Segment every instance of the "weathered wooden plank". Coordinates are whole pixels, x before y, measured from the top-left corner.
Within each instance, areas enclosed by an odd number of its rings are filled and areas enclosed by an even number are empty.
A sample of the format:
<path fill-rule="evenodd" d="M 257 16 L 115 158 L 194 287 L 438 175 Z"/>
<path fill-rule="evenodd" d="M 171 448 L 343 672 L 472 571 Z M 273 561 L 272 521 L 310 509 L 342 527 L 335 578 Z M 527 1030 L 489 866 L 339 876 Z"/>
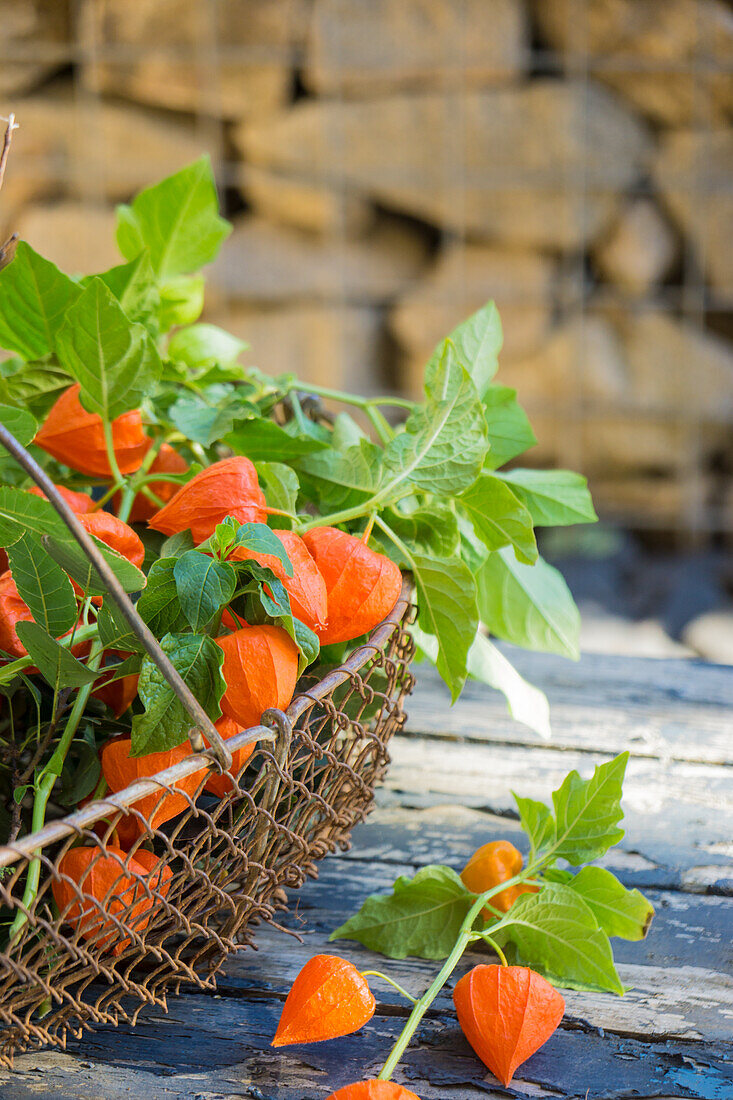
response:
<path fill-rule="evenodd" d="M 595 765 L 608 759 L 610 754 L 553 750 L 538 746 L 531 748 L 509 745 L 491 747 L 474 743 L 450 743 L 400 735 L 391 744 L 392 764 L 378 796 L 379 805 L 428 806 L 449 803 L 479 808 L 500 815 L 515 812 L 510 790 L 546 801 L 568 771 L 575 768 L 588 777 Z M 713 765 L 639 758 L 630 759 L 624 786 L 625 829 L 624 850 L 637 852 L 654 863 L 683 870 L 702 867 L 730 867 L 733 828 L 733 769 Z"/>
<path fill-rule="evenodd" d="M 525 677 L 548 693 L 553 730 L 552 748 L 596 752 L 600 743 L 610 754 L 628 750 L 634 755 L 697 762 L 733 764 L 733 668 L 694 661 L 666 661 L 585 655 L 578 664 L 555 657 L 506 649 L 507 653 Z M 409 702 L 407 732 L 434 738 L 477 740 L 491 744 L 538 745 L 537 735 L 508 716 L 503 696 L 478 683 L 468 682 L 457 704 L 451 709 L 449 692 L 434 669 L 423 665 L 417 670 L 417 685 Z"/>
<path fill-rule="evenodd" d="M 324 1100 L 330 1091 L 362 1076 L 375 1075 L 403 1024 L 403 1016 L 378 1014 L 360 1033 L 326 1043 L 271 1051 L 269 1045 L 281 1007 L 272 999 L 213 997 L 197 994 L 176 998 L 167 1017 L 146 1011 L 135 1029 L 104 1027 L 81 1042 L 70 1043 L 70 1052 L 83 1055 L 69 1060 L 57 1054 L 20 1057 L 15 1078 L 0 1077 L 3 1086 L 11 1085 L 14 1100 L 43 1096 L 64 1100 L 160 1097 L 217 1100 L 236 1096 L 272 1100 Z M 651 1043 L 610 1035 L 580 1025 L 561 1029 L 522 1068 L 511 1088 L 517 1097 L 559 1096 L 571 1100 L 674 1096 L 696 1098 L 727 1097 L 733 1087 L 733 1070 L 726 1047 L 676 1042 Z M 436 1012 L 426 1019 L 395 1077 L 427 1100 L 492 1100 L 505 1094 L 468 1047 L 452 1013 Z"/>
<path fill-rule="evenodd" d="M 468 854 L 491 839 L 507 839 L 524 851 L 528 845 L 517 819 L 469 808 L 461 805 L 445 803 L 421 809 L 397 806 L 376 807 L 366 822 L 354 829 L 354 846 L 345 855 L 347 859 L 366 862 L 373 860 L 413 864 L 416 868 L 430 862 L 443 862 L 460 869 Z M 720 858 L 717 865 L 683 869 L 657 864 L 634 850 L 616 845 L 599 863 L 611 870 L 627 884 L 641 889 L 680 890 L 729 896 L 733 893 L 733 844 L 722 843 L 714 853 Z"/>

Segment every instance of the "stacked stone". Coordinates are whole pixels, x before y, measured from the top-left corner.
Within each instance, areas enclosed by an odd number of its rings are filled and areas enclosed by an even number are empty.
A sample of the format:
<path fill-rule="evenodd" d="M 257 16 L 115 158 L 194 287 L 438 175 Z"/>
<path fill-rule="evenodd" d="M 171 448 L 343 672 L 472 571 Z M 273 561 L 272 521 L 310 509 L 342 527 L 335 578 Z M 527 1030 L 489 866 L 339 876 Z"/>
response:
<path fill-rule="evenodd" d="M 207 314 L 249 339 L 257 366 L 276 372 L 292 370 L 315 382 L 342 388 L 418 392 L 423 364 L 437 339 L 490 296 L 497 300 L 506 330 L 500 380 L 518 389 L 539 437 L 530 461 L 580 467 L 591 479 L 601 511 L 641 526 L 723 529 L 733 523 L 733 349 L 733 14 L 726 0 L 82 0 L 71 18 L 64 0 L 16 0 L 5 20 L 0 90 L 21 122 L 2 198 L 2 219 L 69 270 L 88 270 L 112 264 L 110 205 L 210 149 L 236 228 L 212 272 Z"/>

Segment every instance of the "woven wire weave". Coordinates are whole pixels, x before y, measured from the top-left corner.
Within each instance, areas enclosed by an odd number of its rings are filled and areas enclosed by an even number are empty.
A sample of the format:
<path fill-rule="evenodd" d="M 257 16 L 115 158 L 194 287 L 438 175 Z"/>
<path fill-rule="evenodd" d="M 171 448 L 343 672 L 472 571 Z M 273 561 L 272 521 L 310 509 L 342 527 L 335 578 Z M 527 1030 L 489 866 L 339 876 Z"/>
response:
<path fill-rule="evenodd" d="M 287 907 L 286 892 L 317 873 L 317 861 L 330 852 L 348 847 L 350 831 L 370 810 L 376 784 L 388 766 L 388 741 L 405 723 L 404 700 L 414 684 L 409 665 L 415 648 L 406 627 L 415 613 L 407 580 L 393 612 L 342 665 L 319 678 L 304 675 L 288 711 L 266 711 L 255 751 L 239 773 L 234 772 L 229 793 L 219 800 L 202 789 L 214 766 L 209 758 L 197 753 L 157 775 L 79 810 L 0 850 L 0 902 L 3 921 L 12 919 L 20 908 L 26 874 L 34 858 L 41 860 L 41 888 L 27 912 L 27 922 L 0 959 L 0 1061 L 10 1066 L 15 1052 L 51 1044 L 64 1046 L 68 1032 L 77 1035 L 97 1023 L 134 1022 L 144 1004 L 166 1007 L 166 996 L 186 981 L 211 990 L 227 954 L 253 944 L 255 925 Z M 77 844 L 95 847 L 95 859 L 119 869 L 104 899 L 94 899 L 85 885 L 64 877 L 72 897 L 60 914 L 53 901 L 52 883 L 62 881 L 58 861 Z M 173 791 L 186 802 L 184 812 L 163 826 L 153 828 L 154 806 L 145 817 L 134 806 L 143 794 L 157 793 L 161 801 Z M 143 830 L 129 854 L 115 855 L 113 832 L 130 806 Z M 142 875 L 129 863 L 142 848 L 162 857 L 153 874 Z M 233 751 L 251 741 L 255 731 L 247 730 L 226 742 Z M 174 785 L 192 775 L 196 786 L 190 795 Z"/>

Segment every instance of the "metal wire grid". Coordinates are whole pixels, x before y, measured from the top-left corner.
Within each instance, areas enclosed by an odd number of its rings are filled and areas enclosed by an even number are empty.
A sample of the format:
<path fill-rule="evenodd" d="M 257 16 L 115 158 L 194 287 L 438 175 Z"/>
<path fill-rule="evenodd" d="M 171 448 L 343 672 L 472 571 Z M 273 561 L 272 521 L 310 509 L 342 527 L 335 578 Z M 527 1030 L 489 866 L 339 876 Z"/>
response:
<path fill-rule="evenodd" d="M 681 501 L 674 525 L 681 535 L 696 537 L 725 529 L 724 485 L 717 474 L 711 500 L 709 467 L 713 459 L 708 423 L 699 406 L 695 387 L 684 384 L 688 366 L 684 361 L 670 362 L 669 369 L 679 380 L 679 401 L 657 399 L 611 407 L 588 390 L 581 340 L 586 323 L 597 318 L 620 319 L 657 311 L 688 321 L 695 332 L 731 331 L 733 287 L 710 288 L 705 277 L 704 245 L 685 239 L 683 252 L 673 273 L 647 295 L 635 297 L 597 279 L 584 246 L 551 256 L 556 265 L 552 307 L 556 322 L 577 318 L 582 329 L 571 371 L 574 382 L 554 401 L 526 402 L 529 413 L 541 414 L 558 449 L 558 462 L 582 470 L 587 466 L 588 444 L 600 420 L 607 424 L 615 417 L 644 431 L 672 427 L 685 442 L 679 457 L 667 470 L 639 469 L 639 478 L 660 478 L 660 487 L 674 488 Z M 232 152 L 231 127 L 220 97 L 222 66 L 288 64 L 293 75 L 291 100 L 304 94 L 299 80 L 307 61 L 307 3 L 290 2 L 286 18 L 305 29 L 287 43 L 258 41 L 255 31 L 251 45 L 235 45 L 227 37 L 227 6 L 224 0 L 198 0 L 193 35 L 174 25 L 154 41 L 112 41 L 104 35 L 105 0 L 74 0 L 71 6 L 69 43 L 13 43 L 12 61 L 68 67 L 81 127 L 91 135 L 100 134 L 102 101 L 121 102 L 107 89 L 103 94 L 98 76 L 105 65 L 170 59 L 190 66 L 192 84 L 205 91 L 197 108 L 185 116 L 202 148 L 211 149 L 219 178 L 230 199 L 241 186 L 241 162 Z M 703 212 L 710 192 L 729 194 L 733 205 L 733 181 L 713 180 L 707 168 L 707 151 L 721 122 L 715 118 L 711 89 L 712 77 L 733 75 L 733 58 L 715 49 L 705 0 L 697 2 L 694 36 L 683 57 L 661 60 L 628 55 L 596 56 L 590 47 L 588 26 L 595 0 L 569 7 L 573 22 L 570 48 L 559 53 L 544 46 L 533 29 L 523 67 L 526 78 L 549 77 L 576 83 L 586 103 L 594 84 L 641 75 L 686 77 L 694 86 L 693 129 L 704 138 L 691 169 L 678 183 L 679 190 L 691 193 Z M 584 163 L 563 163 L 551 156 L 533 173 L 498 172 L 489 164 L 474 179 L 468 166 L 465 136 L 465 95 L 478 84 L 468 75 L 462 57 L 451 56 L 440 85 L 449 103 L 450 126 L 435 138 L 442 155 L 446 195 L 453 199 L 453 226 L 434 237 L 436 251 L 472 240 L 460 210 L 468 187 L 480 187 L 489 193 L 514 189 L 565 194 L 577 226 L 587 222 L 590 199 L 603 182 L 589 177 Z M 128 181 L 130 189 L 149 177 L 133 146 L 104 168 L 71 156 L 58 166 L 57 190 L 93 202 L 108 201 L 110 176 L 118 189 Z M 344 312 L 350 305 L 382 310 L 391 304 L 347 294 L 347 204 L 361 189 L 343 170 L 327 179 L 345 214 L 332 234 L 343 258 L 343 293 L 328 300 Z M 669 526 L 670 520 L 607 500 L 607 515 L 640 527 Z M 469 294 L 466 273 L 457 268 L 454 285 L 444 291 L 441 301 L 461 308 Z M 541 304 L 534 289 L 514 288 L 503 293 L 504 304 L 530 308 Z M 642 171 L 624 193 L 627 199 L 659 195 L 651 178 Z M 161 112 L 146 104 L 151 116 L 182 122 L 180 112 Z M 402 172 L 400 147 L 391 150 L 394 178 Z M 346 104 L 349 90 L 336 88 L 328 97 Z M 324 175 L 314 151 L 313 180 Z M 330 134 L 331 151 L 339 149 L 340 134 Z M 716 437 L 725 434 L 724 403 Z M 466 0 L 455 0 L 455 7 L 466 17 Z M 39 174 L 54 172 L 54 164 L 39 165 Z M 341 339 L 346 353 L 349 334 L 344 323 Z M 590 141 L 587 117 L 578 123 Z M 374 35 L 382 33 L 375 6 Z M 243 301 L 227 300 L 230 312 Z M 392 381 L 399 364 L 391 360 Z M 644 3 L 637 7 L 642 24 Z"/>
<path fill-rule="evenodd" d="M 166 996 L 186 981 L 210 989 L 226 956 L 251 944 L 258 921 L 272 921 L 286 905 L 285 890 L 299 888 L 307 875 L 316 876 L 318 859 L 348 844 L 350 829 L 366 815 L 388 762 L 388 741 L 404 724 L 403 702 L 414 682 L 409 667 L 414 647 L 406 626 L 415 612 L 407 583 L 394 610 L 363 646 L 321 680 L 303 679 L 286 715 L 274 710 L 262 717 L 277 729 L 275 744 L 260 742 L 250 760 L 231 779 L 231 791 L 219 800 L 204 792 L 211 762 L 200 754 L 49 825 L 45 829 L 0 850 L 0 902 L 9 920 L 22 908 L 29 920 L 0 959 L 0 1061 L 11 1066 L 15 1052 L 50 1044 L 63 1046 L 68 1033 L 77 1034 L 96 1023 L 134 1022 L 145 1003 L 166 1007 Z M 153 827 L 154 807 L 144 815 L 134 808 L 152 790 L 162 800 L 173 795 L 185 803 L 185 810 L 163 827 Z M 78 880 L 59 869 L 64 857 L 82 845 L 94 849 L 90 867 Z M 28 867 L 36 856 L 42 863 L 42 882 L 36 899 L 26 911 L 20 900 Z M 140 833 L 127 854 L 115 846 L 115 830 L 132 811 Z M 160 862 L 145 872 L 136 860 L 137 852 L 153 852 Z M 248 740 L 247 730 L 228 742 L 233 751 Z M 106 889 L 100 893 L 91 879 L 106 872 Z"/>

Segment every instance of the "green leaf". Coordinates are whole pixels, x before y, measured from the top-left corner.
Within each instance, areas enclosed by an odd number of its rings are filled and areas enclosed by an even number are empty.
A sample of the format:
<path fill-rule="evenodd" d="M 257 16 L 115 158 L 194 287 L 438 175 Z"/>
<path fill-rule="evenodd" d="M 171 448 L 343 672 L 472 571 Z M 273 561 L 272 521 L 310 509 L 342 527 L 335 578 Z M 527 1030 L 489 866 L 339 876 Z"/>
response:
<path fill-rule="evenodd" d="M 64 688 L 77 688 L 93 682 L 99 674 L 81 663 L 68 649 L 61 645 L 39 624 L 25 621 L 16 623 L 18 636 L 33 662 L 50 685 L 56 690 Z"/>
<path fill-rule="evenodd" d="M 449 341 L 444 341 L 440 357 L 428 370 L 426 380 L 427 401 L 411 413 L 402 431 L 391 440 L 384 451 L 385 485 L 382 492 L 386 498 L 404 482 L 409 482 L 436 494 L 449 495 L 465 490 L 476 478 L 484 462 L 488 445 L 487 432 L 481 402 L 470 376 L 458 361 L 455 349 Z"/>
<path fill-rule="evenodd" d="M 328 449 L 299 458 L 296 463 L 299 473 L 306 476 L 318 493 L 321 503 L 331 510 L 355 506 L 367 500 L 377 491 L 382 475 L 382 450 L 368 440 L 364 439 L 357 444 L 341 450 Z"/>
<path fill-rule="evenodd" d="M 455 347 L 460 362 L 468 371 L 479 394 L 482 398 L 498 369 L 498 356 L 503 343 L 503 333 L 499 315 L 495 302 L 491 301 L 455 328 L 448 337 Z M 434 354 L 434 358 L 440 356 L 440 345 Z"/>
<path fill-rule="evenodd" d="M 390 958 L 402 959 L 408 956 L 437 960 L 447 957 L 454 945 L 461 926 L 475 899 L 463 884 L 457 873 L 450 868 L 438 865 L 430 865 L 423 868 L 411 879 L 399 876 L 390 895 L 373 895 L 365 901 L 358 912 L 332 933 L 329 939 L 353 939 Z"/>
<path fill-rule="evenodd" d="M 539 689 L 526 681 L 499 650 L 483 634 L 478 633 L 468 653 L 467 664 L 469 674 L 503 693 L 506 699 L 510 715 L 516 720 L 524 724 L 544 738 L 549 739 L 551 735 L 549 705 L 545 694 Z"/>
<path fill-rule="evenodd" d="M 168 354 L 170 358 L 179 360 L 192 368 L 211 365 L 215 363 L 226 365 L 234 363 L 242 352 L 248 348 L 248 344 L 217 326 L 206 323 L 199 323 L 179 330 L 170 339 L 168 345 Z"/>
<path fill-rule="evenodd" d="M 130 323 L 119 303 L 101 279 L 95 277 L 68 311 L 57 338 L 57 351 L 60 362 L 81 385 L 81 401 L 86 408 L 109 422 L 123 413 L 137 407 L 145 396 L 150 392 L 162 369 L 160 358 L 149 333 L 144 326 Z"/>
<path fill-rule="evenodd" d="M 248 612 L 248 621 L 265 622 L 272 620 L 283 628 L 297 644 L 300 652 L 299 659 L 298 675 L 317 658 L 320 651 L 320 643 L 316 634 L 302 622 L 293 616 L 288 593 L 283 584 L 270 568 L 261 565 L 252 559 L 236 563 L 237 572 L 241 574 L 248 574 L 253 580 L 242 589 L 257 600 L 259 606 L 250 608 L 251 616 Z"/>
<path fill-rule="evenodd" d="M 417 588 L 418 622 L 422 631 L 435 637 L 437 641 L 435 660 L 438 671 L 450 689 L 453 702 L 459 696 L 467 675 L 467 656 L 478 627 L 478 619 L 474 578 L 466 565 L 458 558 L 434 559 L 421 555 L 413 555 L 412 569 Z"/>
<path fill-rule="evenodd" d="M 556 823 L 556 838 L 553 845 L 553 854 L 566 860 L 574 866 L 598 859 L 622 839 L 625 832 L 616 825 L 624 816 L 620 805 L 623 781 L 629 753 L 625 752 L 597 767 L 589 780 L 583 780 L 577 771 L 571 771 L 565 778 L 560 788 L 553 793 Z"/>
<path fill-rule="evenodd" d="M 145 713 L 134 715 L 132 725 L 132 742 L 131 755 L 137 757 L 174 748 L 186 740 L 192 725 L 192 720 L 165 678 L 147 656 L 142 663 L 138 691 L 139 696 L 145 708 Z M 168 634 L 161 641 L 161 646 L 207 714 L 214 720 L 222 715 L 219 701 L 226 687 L 222 672 L 223 652 L 210 637 L 191 634 Z"/>
<path fill-rule="evenodd" d="M 439 558 L 448 558 L 458 553 L 459 537 L 457 518 L 450 505 L 436 501 L 406 513 L 393 509 L 387 509 L 382 513 L 384 520 L 406 545 L 411 552 Z M 409 559 L 383 535 L 375 529 L 370 537 L 380 543 L 384 551 L 399 565 L 406 568 L 409 564 Z"/>
<path fill-rule="evenodd" d="M 160 304 L 158 311 L 158 323 L 162 332 L 167 332 L 173 327 L 179 325 L 189 325 L 196 321 L 201 314 L 204 304 L 205 282 L 202 275 L 182 275 L 159 283 Z"/>
<path fill-rule="evenodd" d="M 289 462 L 326 449 L 326 443 L 310 436 L 296 435 L 270 420 L 251 418 L 240 423 L 235 430 L 230 432 L 223 441 L 237 454 L 244 455 L 253 461 L 268 460 Z"/>
<path fill-rule="evenodd" d="M 496 938 L 500 944 L 510 941 L 513 949 L 510 953 L 512 962 L 530 967 L 566 988 L 610 991 L 621 995 L 625 992 L 616 970 L 608 937 L 598 926 L 593 911 L 580 896 L 567 886 L 548 881 L 538 894 L 522 894 L 498 927 L 489 930 L 492 938 Z"/>
<path fill-rule="evenodd" d="M 488 558 L 489 552 L 482 540 L 480 540 L 468 516 L 457 510 L 456 516 L 460 539 L 460 555 L 462 559 L 476 577 Z"/>
<path fill-rule="evenodd" d="M 476 532 L 489 550 L 497 550 L 506 546 L 513 546 L 517 559 L 530 565 L 537 560 L 538 554 L 530 513 L 508 486 L 498 478 L 487 472 L 482 472 L 474 483 L 460 495 L 460 503 L 469 515 Z"/>
<path fill-rule="evenodd" d="M 127 263 L 115 266 L 96 276 L 107 286 L 119 303 L 128 319 L 132 322 L 148 323 L 155 314 L 160 304 L 160 295 L 157 287 L 148 252 L 144 250 L 134 259 Z M 96 277 L 92 275 L 82 280 L 83 287 L 87 285 Z"/>
<path fill-rule="evenodd" d="M 512 796 L 518 808 L 522 828 L 529 838 L 532 850 L 535 853 L 551 845 L 555 838 L 556 831 L 554 818 L 550 809 L 542 802 L 529 798 L 521 797 L 512 791 Z"/>
<path fill-rule="evenodd" d="M 568 884 L 571 889 L 581 896 L 592 910 L 599 925 L 609 937 L 613 936 L 632 941 L 638 941 L 646 936 L 654 914 L 654 908 L 638 889 L 629 890 L 609 871 L 603 868 L 586 866 L 573 876 Z"/>
<path fill-rule="evenodd" d="M 194 549 L 186 552 L 174 562 L 173 572 L 181 608 L 189 624 L 194 631 L 202 630 L 219 610 L 232 599 L 236 586 L 236 573 L 233 566 L 216 560 Z"/>
<path fill-rule="evenodd" d="M 0 405 L 0 423 L 13 435 L 22 446 L 28 446 L 34 438 L 38 428 L 36 421 L 30 413 L 24 410 L 5 405 Z"/>
<path fill-rule="evenodd" d="M 139 614 L 158 638 L 183 631 L 187 625 L 187 620 L 181 607 L 174 572 L 177 556 L 165 556 L 154 563 L 149 571 L 147 584 L 136 605 Z"/>
<path fill-rule="evenodd" d="M 296 512 L 299 484 L 297 474 L 288 466 L 279 462 L 259 461 L 255 463 L 259 479 L 262 485 L 268 505 L 293 514 Z M 284 527 L 289 524 L 287 517 L 277 516 L 277 527 Z"/>
<path fill-rule="evenodd" d="M 281 562 L 288 577 L 293 577 L 293 565 L 282 542 L 266 524 L 249 522 L 240 525 L 234 517 L 226 517 L 224 523 L 228 521 L 234 525 L 235 531 L 232 548 L 242 548 L 258 554 L 264 554 L 276 557 Z"/>
<path fill-rule="evenodd" d="M 119 651 L 136 653 L 143 652 L 142 643 L 133 632 L 114 601 L 111 597 L 106 597 L 98 613 L 97 623 L 100 639 L 105 649 L 114 649 Z M 147 587 L 143 593 L 147 592 Z"/>
<path fill-rule="evenodd" d="M 516 391 L 507 387 L 492 384 L 484 394 L 485 418 L 490 446 L 484 465 L 491 469 L 496 469 L 534 445 L 537 441 L 526 414 L 516 400 Z"/>
<path fill-rule="evenodd" d="M 35 622 L 44 628 L 52 637 L 57 638 L 73 628 L 78 618 L 77 600 L 70 580 L 62 568 L 50 557 L 37 537 L 27 534 L 8 549 L 9 563 L 19 594 L 28 606 Z"/>
<path fill-rule="evenodd" d="M 26 242 L 20 241 L 17 247 L 14 259 L 0 271 L 0 346 L 28 360 L 39 359 L 53 351 L 57 332 L 66 311 L 81 293 L 77 284 L 49 261 L 40 256 Z"/>
<path fill-rule="evenodd" d="M 31 413 L 37 418 L 42 419 L 63 391 L 71 385 L 73 380 L 69 374 L 58 366 L 49 364 L 26 363 L 16 358 L 0 362 L 0 387 L 6 400 L 15 402 L 19 407 Z"/>
<path fill-rule="evenodd" d="M 230 232 L 232 227 L 218 215 L 218 201 L 209 156 L 203 157 L 159 183 L 140 192 L 130 206 L 118 206 L 117 243 L 124 257 L 131 260 L 147 246 L 155 274 L 162 278 L 194 272 L 215 258 L 223 241 Z"/>
<path fill-rule="evenodd" d="M 194 548 L 193 538 L 190 530 L 186 529 L 171 536 L 164 540 L 160 549 L 160 558 L 178 558 L 186 551 Z"/>
<path fill-rule="evenodd" d="M 217 384 L 206 387 L 197 394 L 187 394 L 178 398 L 169 408 L 168 416 L 176 428 L 189 439 L 206 447 L 225 438 L 235 422 L 251 414 L 252 406 L 241 398 L 232 386 L 227 384 Z"/>
<path fill-rule="evenodd" d="M 67 807 L 75 806 L 95 790 L 101 773 L 101 764 L 99 754 L 89 727 L 89 737 L 75 737 L 65 761 L 61 776 L 61 790 L 54 796 L 60 804 Z"/>
<path fill-rule="evenodd" d="M 579 659 L 579 637 L 580 617 L 572 596 L 561 574 L 540 557 L 533 566 L 518 562 L 511 547 L 490 554 L 477 576 L 480 618 L 492 633 L 509 642 L 529 649 L 560 654 L 575 659 Z"/>
<path fill-rule="evenodd" d="M 72 538 L 63 521 L 49 501 L 17 488 L 6 486 L 0 486 L 0 546 L 7 547 L 11 546 L 27 533 L 41 537 L 49 533 L 61 540 Z"/>
<path fill-rule="evenodd" d="M 104 596 L 107 592 L 107 586 L 82 549 L 66 531 L 66 537 L 62 540 L 47 536 L 43 536 L 43 545 L 50 555 L 72 578 L 88 596 L 100 595 Z M 142 591 L 146 583 L 146 575 L 126 558 L 108 546 L 95 536 L 92 536 L 93 542 L 115 575 L 125 591 L 129 593 Z"/>
<path fill-rule="evenodd" d="M 587 486 L 587 478 L 567 470 L 554 470 L 514 469 L 500 476 L 511 484 L 511 488 L 529 510 L 533 523 L 537 526 L 556 526 L 595 522 L 597 518 Z"/>

